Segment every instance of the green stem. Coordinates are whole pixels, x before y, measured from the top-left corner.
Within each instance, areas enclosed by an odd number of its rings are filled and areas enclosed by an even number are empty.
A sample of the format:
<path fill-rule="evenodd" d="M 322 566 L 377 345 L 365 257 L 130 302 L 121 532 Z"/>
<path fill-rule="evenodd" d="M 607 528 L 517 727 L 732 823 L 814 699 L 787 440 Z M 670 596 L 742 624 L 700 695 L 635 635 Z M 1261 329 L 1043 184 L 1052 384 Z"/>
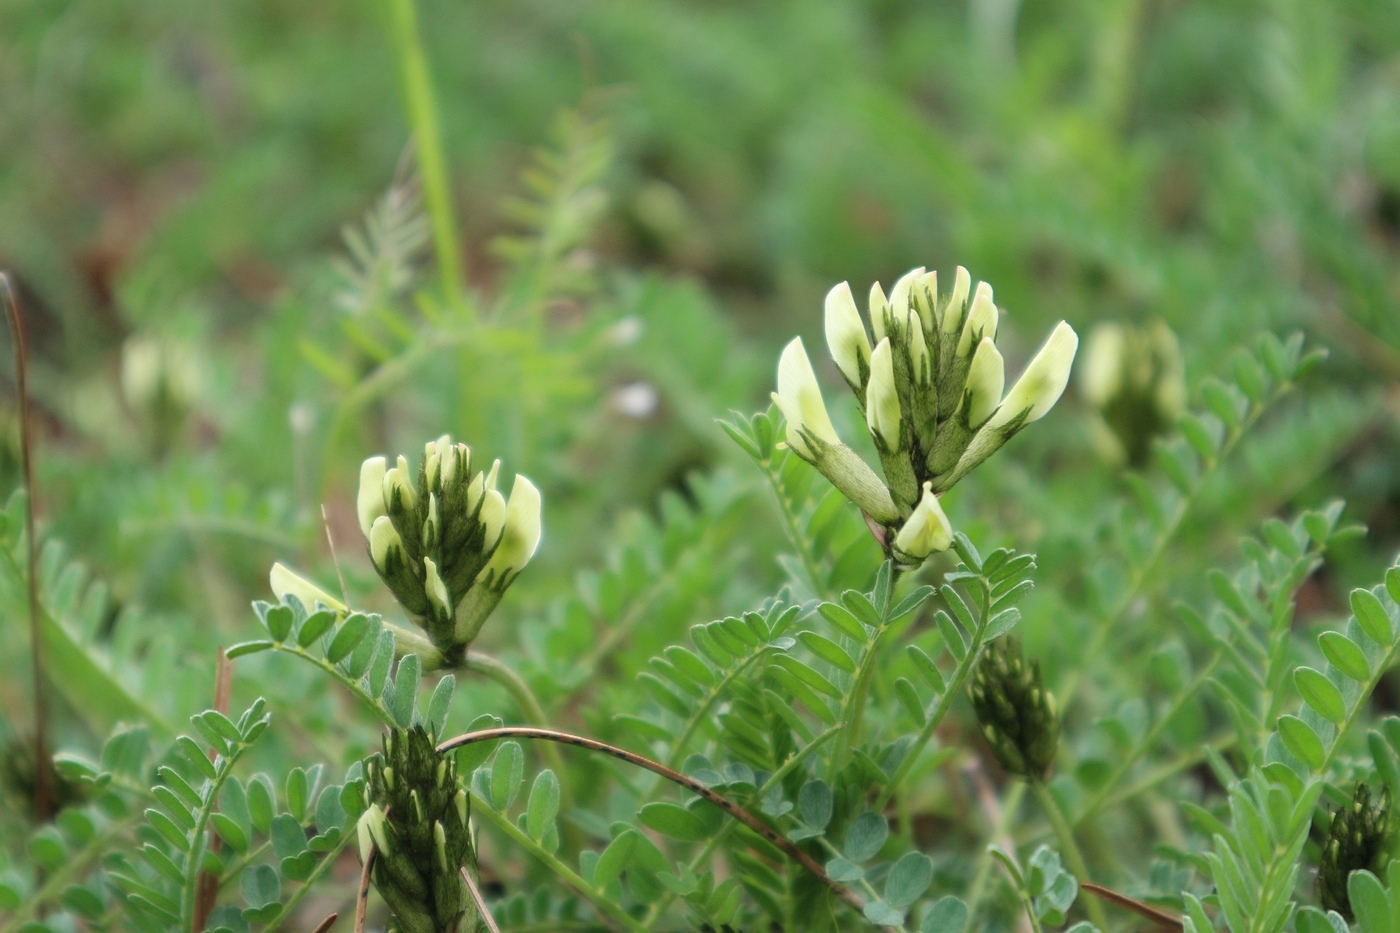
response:
<path fill-rule="evenodd" d="M 397 56 L 425 199 L 432 227 L 435 252 L 445 299 L 469 318 L 472 312 L 466 300 L 460 257 L 459 241 L 433 91 L 414 0 L 388 0 L 394 50 Z"/>
<path fill-rule="evenodd" d="M 979 612 L 976 629 L 962 659 L 955 668 L 952 679 L 938 699 L 925 724 L 901 763 L 881 794 L 875 808 L 876 812 L 881 812 L 896 790 L 913 770 L 920 755 L 951 707 L 953 700 L 959 695 L 966 680 L 979 661 L 984 650 L 983 635 L 990 616 L 990 590 L 983 580 L 979 595 Z"/>
<path fill-rule="evenodd" d="M 1040 779 L 1030 779 L 1030 786 L 1051 826 L 1058 840 L 1061 851 L 1069 865 L 1071 871 L 1079 881 L 1093 881 L 1070 825 L 1044 780 Z M 1107 930 L 1108 924 L 1102 906 L 1097 899 L 1090 898 L 1084 902 L 1085 908 L 1093 924 L 1101 930 Z"/>
<path fill-rule="evenodd" d="M 994 861 L 989 847 L 984 847 L 978 861 L 978 867 L 967 897 L 968 916 L 970 920 L 975 919 L 987 887 Z M 1002 803 L 1000 815 L 991 835 L 992 840 L 999 840 L 1006 836 L 1015 814 L 1018 809 L 1026 787 L 1025 783 L 1016 783 L 1010 790 Z"/>
<path fill-rule="evenodd" d="M 827 600 L 830 595 L 822 585 L 819 571 L 813 556 L 805 545 L 797 523 L 796 517 L 788 507 L 789 501 L 784 494 L 780 477 L 780 466 L 771 458 L 762 464 L 784 522 L 784 529 L 792 546 L 800 558 L 813 593 L 820 599 Z"/>
<path fill-rule="evenodd" d="M 981 643 L 981 627 L 980 625 L 973 644 L 955 670 L 953 676 L 931 712 L 926 723 L 881 794 L 874 809 L 880 813 L 897 789 L 913 770 L 920 754 L 949 710 L 954 699 L 959 695 L 966 680 L 979 661 L 984 648 Z"/>
<path fill-rule="evenodd" d="M 844 726 L 839 735 L 837 744 L 829 765 L 829 776 L 831 783 L 835 784 L 837 776 L 849 757 L 851 750 L 858 742 L 865 707 L 873 676 L 878 649 L 889 626 L 883 624 L 867 643 L 853 686 L 847 695 L 842 714 Z"/>
<path fill-rule="evenodd" d="M 219 759 L 222 767 L 208 784 L 210 788 L 205 796 L 206 803 L 199 810 L 189 836 L 194 842 L 192 850 L 188 852 L 180 904 L 182 917 L 188 919 L 190 933 L 201 933 L 196 927 L 195 911 L 199 878 L 202 873 L 203 860 L 210 844 L 206 833 L 223 785 L 232 774 L 234 764 L 249 747 L 246 743 L 232 746 L 228 755 Z"/>
<path fill-rule="evenodd" d="M 314 656 L 294 643 L 276 642 L 273 647 L 274 650 L 297 657 L 318 668 L 335 680 L 348 691 L 370 708 L 385 726 L 392 730 L 400 727 L 391 712 L 384 707 L 378 700 L 363 689 L 357 679 L 353 680 L 337 667 L 324 659 Z"/>
<path fill-rule="evenodd" d="M 478 652 L 468 653 L 464 666 L 467 670 L 481 674 L 494 681 L 506 691 L 528 724 L 544 727 L 549 726 L 545 712 L 528 684 L 510 667 L 496 658 Z M 569 782 L 563 780 L 565 773 L 563 761 L 556 746 L 546 742 L 541 751 L 551 769 L 559 776 L 565 812 L 569 810 Z"/>
<path fill-rule="evenodd" d="M 279 913 L 262 929 L 262 933 L 272 933 L 285 921 L 294 914 L 299 902 L 315 889 L 317 881 L 334 865 L 340 852 L 357 836 L 352 827 L 343 832 L 341 841 L 331 850 L 325 853 L 320 857 L 314 870 L 283 904 Z"/>
<path fill-rule="evenodd" d="M 515 843 L 527 851 L 594 905 L 600 914 L 609 918 L 618 926 L 635 933 L 645 933 L 646 927 L 612 902 L 605 892 L 596 889 L 581 876 L 532 838 L 505 815 L 493 809 L 478 797 L 474 796 L 473 813 L 482 815 Z"/>
<path fill-rule="evenodd" d="M 1197 674 L 1190 683 L 1175 695 L 1171 704 L 1139 739 L 1132 749 L 1120 758 L 1114 770 L 1083 805 L 1071 821 L 1071 825 L 1076 827 L 1093 815 L 1109 796 L 1110 792 L 1126 775 L 1147 750 L 1152 747 L 1179 711 L 1193 699 L 1198 690 L 1208 682 L 1224 656 L 1223 652 L 1217 652 Z"/>
<path fill-rule="evenodd" d="M 805 747 L 788 758 L 755 793 L 755 797 L 760 799 L 827 741 L 839 732 L 842 724 L 838 722 L 815 736 Z M 703 849 L 692 859 L 689 866 L 692 872 L 698 872 L 706 863 L 721 843 L 740 824 L 729 820 L 710 838 Z M 669 890 L 661 900 L 654 904 L 643 921 L 644 928 L 649 932 L 653 929 L 677 895 Z"/>

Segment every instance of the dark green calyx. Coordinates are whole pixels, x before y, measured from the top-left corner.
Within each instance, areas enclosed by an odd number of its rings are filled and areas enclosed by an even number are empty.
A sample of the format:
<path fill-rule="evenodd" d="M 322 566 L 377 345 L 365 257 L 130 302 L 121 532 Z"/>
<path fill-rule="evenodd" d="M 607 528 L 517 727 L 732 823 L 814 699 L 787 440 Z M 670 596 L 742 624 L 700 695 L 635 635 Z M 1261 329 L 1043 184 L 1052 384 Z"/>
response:
<path fill-rule="evenodd" d="M 371 840 L 378 854 L 371 879 L 393 914 L 394 928 L 409 933 L 470 933 L 481 928 L 475 907 L 459 872 L 464 867 L 475 874 L 476 862 L 468 827 L 468 796 L 458 785 L 455 757 L 436 753 L 432 736 L 419 725 L 409 730 L 393 730 L 385 735 L 384 752 L 365 760 L 367 810 L 362 819 L 362 836 Z"/>
<path fill-rule="evenodd" d="M 1362 870 L 1377 871 L 1382 857 L 1388 849 L 1389 835 L 1389 788 L 1384 788 L 1378 798 L 1373 799 L 1367 784 L 1358 784 L 1352 804 L 1334 812 L 1322 849 L 1318 872 L 1318 896 L 1324 909 L 1336 911 L 1350 921 L 1354 919 L 1347 888 L 1348 878 L 1353 871 Z"/>
<path fill-rule="evenodd" d="M 1018 639 L 1008 637 L 995 642 L 988 650 L 973 676 L 969 689 L 969 694 L 983 734 L 1000 763 L 1009 773 L 1030 779 L 1043 779 L 1055 759 L 1059 735 L 1059 720 L 1053 695 L 1044 689 L 1038 661 L 1024 661 Z"/>

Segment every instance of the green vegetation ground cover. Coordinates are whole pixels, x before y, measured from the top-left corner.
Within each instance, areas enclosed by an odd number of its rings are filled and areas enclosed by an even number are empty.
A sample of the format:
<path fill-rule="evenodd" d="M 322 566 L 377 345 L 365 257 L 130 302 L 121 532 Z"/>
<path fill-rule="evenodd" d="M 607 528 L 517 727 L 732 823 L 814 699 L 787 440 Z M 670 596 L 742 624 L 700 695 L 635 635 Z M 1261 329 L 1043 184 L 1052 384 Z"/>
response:
<path fill-rule="evenodd" d="M 1040 893 L 1051 891 L 1063 870 L 1037 847 L 1048 842 L 1080 882 L 1095 881 L 1195 918 L 1192 896 L 1232 929 L 1268 927 L 1265 893 L 1317 904 L 1312 877 L 1329 813 L 1352 801 L 1356 784 L 1398 791 L 1389 642 L 1353 594 L 1384 583 L 1400 540 L 1396 383 L 1400 375 L 1400 16 L 1392 4 L 1302 2 L 353 4 L 0 3 L 0 253 L 27 313 L 52 741 L 64 754 L 100 762 L 106 785 L 72 802 L 54 826 L 35 824 L 22 498 L 6 509 L 2 928 L 161 925 L 108 856 L 134 839 L 162 846 L 142 817 L 160 763 L 194 781 L 189 757 L 170 759 L 173 739 L 214 702 L 216 649 L 262 637 L 250 603 L 271 599 L 266 574 L 276 560 L 340 593 L 351 606 L 403 618 L 366 554 L 354 512 L 359 463 L 448 433 L 543 491 L 545 536 L 478 641 L 528 692 L 468 667 L 440 723 L 441 736 L 484 717 L 572 730 L 707 776 L 829 860 L 862 810 L 889 817 L 861 896 L 909 914 L 911 927 L 960 898 L 974 907 L 973 929 L 1009 929 L 1018 898 L 986 846 L 999 844 Z M 821 304 L 828 287 L 848 279 L 864 308 L 864 288 L 914 268 L 960 265 L 995 286 L 1008 374 L 1018 372 L 1057 320 L 1173 333 L 1180 354 L 1145 367 L 1170 383 L 1179 357 L 1184 407 L 1149 393 L 1105 402 L 1081 372 L 1057 408 L 941 500 L 953 524 L 985 557 L 1000 548 L 1036 554 L 1016 632 L 1064 714 L 1057 765 L 1046 784 L 1020 783 L 996 764 L 970 703 L 946 688 L 958 668 L 938 596 L 871 644 L 872 674 L 861 740 L 802 706 L 797 724 L 774 720 L 763 691 L 793 689 L 768 641 L 805 633 L 840 644 L 816 603 L 874 591 L 882 556 L 857 510 L 797 459 L 767 448 L 776 409 L 739 432 L 756 431 L 757 462 L 715 422 L 766 408 L 779 348 L 802 334 L 838 431 L 873 463 L 860 409 L 838 392 L 842 378 L 822 348 Z M 485 762 L 481 863 L 506 930 L 639 924 L 653 930 L 787 921 L 821 893 L 776 853 L 646 775 L 526 742 Z M 225 853 L 223 897 L 247 922 L 312 925 L 333 908 L 347 916 L 353 799 L 339 813 L 319 787 L 348 784 L 346 766 L 379 748 L 382 718 L 305 661 L 263 652 L 237 660 L 228 709 L 239 750 L 221 809 L 252 842 L 245 865 Z M 764 637 L 711 658 L 689 633 L 696 624 L 762 615 Z M 826 824 L 819 792 L 763 787 L 784 756 L 837 792 Z M 894 600 L 939 585 L 967 555 L 939 556 L 899 581 Z M 948 697 L 936 734 L 898 784 L 899 745 Z M 793 654 L 842 696 L 847 672 L 810 636 Z M 16 408 L 0 446 L 3 489 L 21 487 Z M 437 146 L 405 68 L 420 53 L 433 90 Z M 704 660 L 700 695 L 671 681 L 678 647 Z M 1296 853 L 1297 826 L 1268 809 L 1299 801 L 1317 828 Z M 1393 897 L 1383 862 L 1360 902 Z M 548 844 L 550 770 L 558 787 L 556 839 Z M 402 40 L 403 11 L 413 10 L 422 44 Z M 1063 831 L 1076 838 L 1088 875 L 1070 862 Z M 859 923 L 837 903 L 817 923 Z M 1292 365 L 1314 349 L 1328 356 L 1303 375 Z M 840 775 L 849 747 L 864 749 L 856 771 Z M 901 903 L 931 857 L 927 887 Z M 1109 913 L 1109 929 L 1129 929 L 1132 915 Z"/>

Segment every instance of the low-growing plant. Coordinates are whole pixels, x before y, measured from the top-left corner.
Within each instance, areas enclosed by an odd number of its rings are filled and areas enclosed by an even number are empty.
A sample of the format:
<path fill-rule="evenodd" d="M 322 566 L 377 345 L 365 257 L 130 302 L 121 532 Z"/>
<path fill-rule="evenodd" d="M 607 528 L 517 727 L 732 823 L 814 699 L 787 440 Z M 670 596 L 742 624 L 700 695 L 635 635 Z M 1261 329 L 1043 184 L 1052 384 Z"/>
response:
<path fill-rule="evenodd" d="M 1299 490 L 1365 423 L 1349 397 L 1299 409 L 1295 396 L 1326 354 L 1270 332 L 1234 350 L 1226 373 L 1188 382 L 1184 347 L 1164 322 L 1100 324 L 1078 363 L 1075 325 L 1061 320 L 1029 355 L 988 285 L 964 270 L 913 270 L 867 291 L 864 312 L 847 282 L 827 291 L 823 323 L 832 365 L 811 360 L 801 337 L 755 366 L 690 287 L 604 263 L 589 249 L 606 196 L 613 132 L 594 99 L 560 117 L 555 143 L 528 160 L 490 289 L 468 279 L 414 2 L 387 2 L 414 140 L 413 161 L 347 242 L 321 290 L 287 301 L 336 307 L 332 326 L 270 339 L 277 417 L 296 448 L 290 482 L 322 515 L 232 489 L 191 460 L 153 479 L 115 466 L 89 474 L 126 513 L 116 534 L 166 542 L 152 527 L 176 526 L 178 544 L 143 547 L 134 571 L 191 598 L 187 615 L 116 599 L 57 533 L 37 521 L 21 305 L 3 276 L 0 295 L 15 332 L 22 484 L 0 513 L 0 594 L 34 677 L 33 726 L 5 722 L 0 831 L 0 933 L 127 930 L 231 933 L 378 924 L 405 931 L 1029 931 L 1228 930 L 1232 933 L 1400 933 L 1400 869 L 1390 808 L 1400 789 L 1400 718 L 1384 715 L 1400 644 L 1400 562 L 1338 601 L 1335 558 L 1362 533 L 1327 490 Z M 189 344 L 133 337 L 122 356 L 125 404 L 153 460 L 176 456 L 198 422 L 200 386 L 221 376 L 191 365 Z M 772 382 L 774 406 L 714 422 L 718 382 L 747 386 L 750 369 Z M 652 512 L 617 514 L 617 488 L 636 481 Z M 254 473 L 274 445 L 230 428 Z M 658 385 L 685 431 L 652 432 Z M 1086 411 L 1052 413 L 1076 370 Z M 827 407 L 821 383 L 841 381 L 857 404 Z M 272 591 L 244 611 L 254 572 Z M 1008 390 L 1004 357 L 1030 357 Z M 625 354 L 644 379 L 617 386 Z"/>

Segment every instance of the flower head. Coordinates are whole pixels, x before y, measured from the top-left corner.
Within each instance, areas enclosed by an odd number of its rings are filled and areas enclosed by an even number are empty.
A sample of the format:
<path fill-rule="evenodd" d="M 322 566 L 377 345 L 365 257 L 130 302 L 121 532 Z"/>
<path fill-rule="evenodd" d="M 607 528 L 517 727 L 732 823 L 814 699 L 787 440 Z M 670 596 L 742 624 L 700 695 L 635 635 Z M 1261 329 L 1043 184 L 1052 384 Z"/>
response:
<path fill-rule="evenodd" d="M 859 401 L 883 469 L 883 480 L 837 437 L 801 339 L 788 343 L 779 360 L 776 400 L 787 421 L 787 445 L 863 509 L 887 552 L 907 560 L 947 547 L 951 530 L 935 499 L 992 454 L 1020 429 L 1044 415 L 1063 391 L 1078 343 L 1074 330 L 1062 321 L 1004 400 L 1004 364 L 996 343 L 1000 318 L 989 282 L 975 282 L 961 265 L 953 272 L 951 293 L 939 296 L 937 272 L 919 267 L 900 276 L 887 294 L 877 282 L 869 288 L 868 322 L 862 322 L 850 286 L 841 282 L 825 296 L 826 341 L 839 370 Z"/>
<path fill-rule="evenodd" d="M 399 456 L 392 468 L 385 457 L 371 457 L 362 464 L 357 509 L 373 565 L 403 607 L 426 632 L 446 664 L 459 663 L 466 647 L 539 545 L 541 501 L 538 489 L 524 476 L 517 475 L 510 505 L 496 488 L 501 466 L 499 459 L 486 471 L 473 471 L 471 449 L 445 435 L 424 445 L 423 469 L 415 476 L 405 457 Z M 482 573 L 494 560 L 499 571 L 506 561 L 510 572 Z"/>

